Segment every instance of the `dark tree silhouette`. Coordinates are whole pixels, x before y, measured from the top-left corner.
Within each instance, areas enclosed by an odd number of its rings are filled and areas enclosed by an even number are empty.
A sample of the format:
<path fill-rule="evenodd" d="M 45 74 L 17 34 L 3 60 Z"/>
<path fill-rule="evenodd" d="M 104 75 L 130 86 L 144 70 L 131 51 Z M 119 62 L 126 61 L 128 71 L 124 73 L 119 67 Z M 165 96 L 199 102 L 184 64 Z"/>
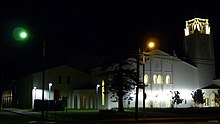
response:
<path fill-rule="evenodd" d="M 220 90 L 218 90 L 217 93 L 213 91 L 214 95 L 215 93 L 215 98 L 214 99 L 215 103 L 217 103 L 220 107 Z"/>
<path fill-rule="evenodd" d="M 179 91 L 173 91 L 175 92 L 169 91 L 173 94 L 174 93 L 173 97 L 172 98 L 172 107 L 174 107 L 175 103 L 177 108 L 177 104 L 178 105 L 182 103 L 184 99 L 182 99 L 181 100 Z"/>
<path fill-rule="evenodd" d="M 204 95 L 204 91 L 203 93 L 201 89 L 197 89 L 197 90 L 192 93 L 191 93 L 193 100 L 196 105 L 201 105 L 205 102 Z"/>
<path fill-rule="evenodd" d="M 118 102 L 118 111 L 123 112 L 124 110 L 123 101 L 126 100 L 133 100 L 133 99 L 130 95 L 131 89 L 132 91 L 135 87 L 136 81 L 135 83 L 136 75 L 136 69 L 132 64 L 132 62 L 128 60 L 123 60 L 125 61 L 116 62 L 107 67 L 105 72 L 104 75 L 106 83 L 106 85 L 108 88 L 108 89 L 112 94 L 111 98 L 113 102 Z"/>

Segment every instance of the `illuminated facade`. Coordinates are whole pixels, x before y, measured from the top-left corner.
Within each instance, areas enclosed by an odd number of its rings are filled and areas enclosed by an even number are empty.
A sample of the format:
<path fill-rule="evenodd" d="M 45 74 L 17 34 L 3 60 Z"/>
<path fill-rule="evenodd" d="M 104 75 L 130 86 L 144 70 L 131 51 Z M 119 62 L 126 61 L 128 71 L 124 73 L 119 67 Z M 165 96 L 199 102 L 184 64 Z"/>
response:
<path fill-rule="evenodd" d="M 173 56 L 159 50 L 149 52 L 148 60 L 144 63 L 145 66 L 140 66 L 140 72 L 142 72 L 140 79 L 141 82 L 144 82 L 146 86 L 145 91 L 147 97 L 145 100 L 145 107 L 162 108 L 171 107 L 171 102 L 174 91 L 180 91 L 180 98 L 184 99 L 182 104 L 177 107 L 190 107 L 195 106 L 191 95 L 192 91 L 203 88 L 214 83 L 219 85 L 219 81 L 214 81 L 215 75 L 215 62 L 213 42 L 212 35 L 209 24 L 208 19 L 194 18 L 186 22 L 184 41 L 184 51 L 185 55 L 184 60 L 178 59 L 175 54 Z M 212 88 L 210 89 L 203 89 L 204 93 L 205 103 L 201 106 L 211 107 L 218 105 L 214 102 L 214 92 L 218 91 L 219 87 Z M 124 107 L 135 107 L 135 89 L 132 94 L 134 99 L 132 102 L 126 101 L 124 103 Z M 139 89 L 138 102 L 138 106 L 141 107 L 143 106 L 143 89 Z M 117 103 L 113 103 L 109 101 L 108 108 L 112 108 L 117 107 Z M 145 67 L 145 70 L 143 74 L 143 67 Z"/>
<path fill-rule="evenodd" d="M 185 22 L 187 23 L 186 24 L 185 31 L 184 44 L 185 60 L 198 68 L 198 75 L 199 83 L 199 87 L 203 87 L 207 86 L 207 83 L 211 82 L 215 77 L 215 63 L 214 50 L 213 43 L 212 32 L 210 31 L 210 27 L 208 21 L 208 19 L 195 18 Z"/>
<path fill-rule="evenodd" d="M 67 100 L 67 108 L 78 109 L 94 109 L 96 105 L 96 92 L 95 87 L 96 85 L 91 77 L 91 76 L 86 73 L 66 65 L 56 67 L 52 68 L 45 71 L 45 85 L 44 96 L 45 100 L 60 100 L 64 98 L 64 96 Z M 34 104 L 34 100 L 37 99 L 42 99 L 42 72 L 37 72 L 39 73 L 32 74 L 33 78 L 32 100 L 32 105 Z M 51 91 L 49 91 L 49 83 L 52 83 Z"/>
<path fill-rule="evenodd" d="M 2 107 L 12 107 L 13 104 L 11 103 L 13 103 L 12 98 L 12 91 L 13 93 L 12 89 L 8 89 L 8 90 L 3 91 L 2 96 Z"/>
<path fill-rule="evenodd" d="M 186 21 L 186 28 L 184 29 L 185 35 L 186 36 L 192 35 L 196 33 L 194 32 L 197 31 L 202 34 L 206 34 L 209 35 L 210 33 L 210 27 L 208 21 L 208 19 L 196 18 Z"/>
<path fill-rule="evenodd" d="M 204 88 L 206 101 L 203 106 L 218 106 L 213 102 L 214 96 L 213 91 L 217 92 L 218 89 L 212 87 L 209 90 L 206 86 L 213 84 L 211 83 L 219 84 L 220 80 L 212 81 L 215 76 L 215 63 L 214 50 L 212 38 L 212 33 L 207 19 L 195 18 L 186 22 L 184 42 L 184 53 L 185 57 L 184 60 L 179 59 L 175 54 L 171 55 L 159 50 L 149 52 L 146 61 L 140 65 L 140 81 L 146 85 L 145 90 L 146 96 L 145 103 L 145 107 L 154 108 L 163 108 L 172 107 L 171 102 L 174 91 L 180 91 L 180 98 L 184 99 L 183 103 L 177 107 L 190 107 L 195 106 L 192 99 L 191 93 L 196 90 Z M 92 68 L 86 72 L 81 71 L 66 65 L 62 65 L 45 70 L 45 81 L 44 98 L 47 100 L 58 100 L 65 97 L 67 100 L 67 108 L 76 109 L 106 109 L 117 108 L 118 103 L 114 102 L 111 102 L 111 94 L 105 86 L 105 80 L 98 76 L 103 73 L 101 67 Z M 36 99 L 42 99 L 42 71 L 30 75 L 16 82 L 12 88 L 4 91 L 2 96 L 3 106 L 10 107 L 33 107 L 34 101 Z M 132 92 L 133 101 L 124 101 L 124 108 L 135 107 L 135 88 Z M 139 89 L 138 102 L 138 107 L 143 107 L 143 89 Z M 136 67 L 135 59 L 132 64 Z M 51 82 L 52 86 L 48 86 Z"/>
<path fill-rule="evenodd" d="M 172 97 L 174 94 L 171 93 L 174 91 L 179 91 L 180 93 L 180 97 L 184 100 L 183 104 L 179 105 L 179 107 L 188 107 L 193 106 L 192 98 L 191 95 L 192 91 L 193 91 L 198 88 L 198 77 L 197 79 L 198 72 L 196 67 L 185 62 L 179 59 L 175 56 L 172 56 L 164 52 L 159 50 L 156 50 L 149 53 L 148 59 L 144 65 L 140 65 L 140 81 L 145 83 L 146 87 L 145 88 L 146 97 L 145 101 L 145 105 L 146 107 L 161 108 L 171 107 L 171 103 Z M 125 101 L 124 104 L 125 107 L 135 107 L 135 96 L 136 90 L 133 90 L 132 93 L 133 101 Z M 143 89 L 139 89 L 138 101 L 139 99 L 138 105 L 139 107 L 143 107 Z M 108 108 L 112 108 L 117 107 L 117 103 L 114 103 L 109 101 L 108 106 L 109 104 Z M 143 74 L 143 67 L 145 68 Z M 111 94 L 110 96 L 109 94 L 109 100 L 110 98 Z M 136 65 L 136 63 L 133 64 Z"/>

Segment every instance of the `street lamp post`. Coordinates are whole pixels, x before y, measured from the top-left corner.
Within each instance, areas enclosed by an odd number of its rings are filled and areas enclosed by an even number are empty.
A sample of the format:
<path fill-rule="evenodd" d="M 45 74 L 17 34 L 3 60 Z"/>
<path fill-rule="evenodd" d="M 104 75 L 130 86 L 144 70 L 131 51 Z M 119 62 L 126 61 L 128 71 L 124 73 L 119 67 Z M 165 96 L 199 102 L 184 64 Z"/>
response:
<path fill-rule="evenodd" d="M 42 58 L 43 56 L 42 61 L 42 67 L 43 71 L 42 74 L 43 72 L 42 77 L 42 102 L 44 106 L 41 112 L 41 116 L 43 120 L 44 116 L 44 110 L 45 106 L 44 97 L 44 91 L 45 87 L 44 89 L 45 81 L 45 41 L 43 41 L 43 49 L 42 53 L 43 51 Z"/>
<path fill-rule="evenodd" d="M 42 70 L 43 68 L 42 77 L 42 102 L 43 106 L 41 114 L 41 117 L 44 118 L 44 108 L 45 110 L 44 106 L 45 108 L 44 95 L 44 91 L 45 87 L 44 89 L 45 81 L 45 41 L 43 41 L 43 46 L 42 53 L 43 51 L 42 56 Z M 20 27 L 16 27 L 15 29 L 14 27 L 13 34 L 13 38 L 17 41 L 24 41 L 28 39 L 29 32 L 28 32 L 27 28 Z"/>
<path fill-rule="evenodd" d="M 137 58 L 137 73 L 136 82 L 137 82 L 136 86 L 137 84 L 136 89 L 136 94 L 135 109 L 135 120 L 138 120 L 138 95 L 139 89 L 142 85 L 143 91 L 143 114 L 145 114 L 145 98 L 146 100 L 145 86 L 146 86 L 144 82 L 145 68 L 145 61 L 143 61 L 143 81 L 141 86 L 140 83 L 139 77 L 140 73 L 140 58 L 142 55 L 144 59 L 145 59 L 144 57 L 149 55 L 146 52 L 146 51 L 149 47 L 151 49 L 155 47 L 155 43 L 152 41 L 148 43 L 147 48 L 143 51 L 142 52 L 140 48 L 138 51 Z"/>
<path fill-rule="evenodd" d="M 99 91 L 100 84 L 97 84 L 96 89 L 96 107 L 98 110 L 99 106 L 98 102 L 99 103 L 98 99 L 99 101 L 98 97 L 99 97 L 98 91 Z"/>
<path fill-rule="evenodd" d="M 145 116 L 145 101 L 146 97 L 145 88 L 145 78 L 144 80 L 145 74 L 145 63 L 143 63 L 143 119 Z"/>
<path fill-rule="evenodd" d="M 139 85 L 139 70 L 140 58 L 140 54 L 139 56 L 140 52 L 140 48 L 138 51 L 137 59 L 137 63 L 136 61 L 137 65 L 135 66 L 137 66 L 137 70 L 136 81 L 136 93 L 135 106 L 135 120 L 138 120 L 138 99 Z"/>
<path fill-rule="evenodd" d="M 143 118 L 145 118 L 145 101 L 147 96 L 146 95 L 146 91 L 145 90 L 148 85 L 146 84 L 145 77 L 145 67 L 146 61 L 148 58 L 147 59 L 144 57 L 149 56 L 145 51 L 146 51 L 146 50 L 142 53 L 143 59 L 143 63 L 142 61 L 143 67 L 143 79 L 141 80 L 143 80 L 142 84 L 143 92 Z"/>
<path fill-rule="evenodd" d="M 35 109 L 35 105 L 36 95 L 36 91 L 37 87 L 35 85 L 34 90 L 34 95 L 32 107 L 33 108 Z"/>
<path fill-rule="evenodd" d="M 49 98 L 48 98 L 50 101 L 50 95 L 51 91 L 52 83 L 49 83 Z"/>
<path fill-rule="evenodd" d="M 35 93 L 34 101 L 35 99 L 36 101 L 36 91 L 37 87 L 34 87 Z"/>

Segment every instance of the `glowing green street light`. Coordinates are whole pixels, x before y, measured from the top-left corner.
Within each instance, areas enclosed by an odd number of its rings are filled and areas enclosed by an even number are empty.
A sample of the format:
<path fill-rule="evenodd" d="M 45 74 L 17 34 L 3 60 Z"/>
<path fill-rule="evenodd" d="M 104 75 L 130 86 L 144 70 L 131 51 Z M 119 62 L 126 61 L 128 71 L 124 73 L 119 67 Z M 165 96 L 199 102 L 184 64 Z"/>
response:
<path fill-rule="evenodd" d="M 19 41 L 26 41 L 30 38 L 28 37 L 32 37 L 32 34 L 31 36 L 28 29 L 25 25 L 24 27 L 22 26 L 18 27 L 17 27 L 13 29 L 13 36 L 14 40 Z M 42 62 L 43 69 L 42 80 L 42 103 L 44 103 L 45 102 L 44 97 L 45 86 L 44 88 L 45 80 L 45 41 L 42 41 L 43 40 L 39 38 L 37 39 L 43 42 L 41 43 L 43 43 L 42 54 L 43 52 L 42 57 L 43 57 Z M 42 108 L 41 112 L 41 116 L 44 120 L 44 114 L 45 110 L 48 111 L 44 108 Z M 18 44 L 22 43 L 23 45 L 23 42 L 14 42 L 16 43 L 20 43 Z M 51 88 L 52 84 L 52 82 L 50 86 Z M 45 113 L 47 114 L 47 112 Z M 45 116 L 47 117 L 47 115 Z"/>
<path fill-rule="evenodd" d="M 27 33 L 25 32 L 21 32 L 20 35 L 21 38 L 24 39 L 27 37 Z"/>
<path fill-rule="evenodd" d="M 18 41 L 24 41 L 28 39 L 28 32 L 25 28 L 21 27 L 16 27 L 13 31 L 13 38 Z"/>

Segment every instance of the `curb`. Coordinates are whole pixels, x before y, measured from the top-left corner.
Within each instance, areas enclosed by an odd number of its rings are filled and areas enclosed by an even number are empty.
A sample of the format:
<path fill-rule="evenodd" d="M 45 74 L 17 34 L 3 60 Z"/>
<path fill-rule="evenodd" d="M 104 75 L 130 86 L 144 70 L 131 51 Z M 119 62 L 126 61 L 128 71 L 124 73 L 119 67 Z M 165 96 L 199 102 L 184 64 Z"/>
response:
<path fill-rule="evenodd" d="M 44 118 L 42 119 L 40 116 L 36 117 L 38 116 L 34 116 L 30 114 L 28 114 L 17 112 L 5 109 L 1 109 L 0 107 L 0 110 L 7 112 L 8 112 L 21 115 L 23 116 L 27 116 L 27 117 L 36 119 L 41 120 L 49 121 L 53 121 L 55 120 Z"/>

